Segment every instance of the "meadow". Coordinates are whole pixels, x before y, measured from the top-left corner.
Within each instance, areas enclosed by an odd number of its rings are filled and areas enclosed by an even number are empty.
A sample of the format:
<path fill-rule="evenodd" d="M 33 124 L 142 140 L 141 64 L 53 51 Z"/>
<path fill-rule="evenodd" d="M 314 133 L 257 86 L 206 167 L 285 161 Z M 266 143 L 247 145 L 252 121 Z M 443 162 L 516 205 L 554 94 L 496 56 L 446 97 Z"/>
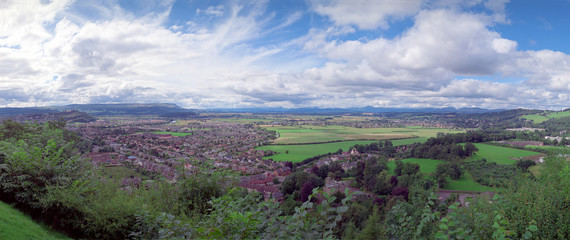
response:
<path fill-rule="evenodd" d="M 408 159 L 402 159 L 402 162 L 407 163 L 416 163 L 420 165 L 420 172 L 424 174 L 424 175 L 427 174 L 435 172 L 436 169 L 438 164 L 444 164 L 448 162 L 442 160 L 428 159 L 410 158 L 406 158 Z M 394 174 L 395 165 L 395 161 L 391 161 L 389 162 L 388 163 L 388 167 L 391 173 Z"/>
<path fill-rule="evenodd" d="M 534 121 L 532 122 L 536 124 L 537 124 L 541 123 L 550 119 L 550 118 L 547 117 L 542 115 L 536 114 L 532 114 L 530 115 L 525 115 L 521 116 L 521 118 Z"/>
<path fill-rule="evenodd" d="M 334 125 L 322 126 L 314 126 L 309 125 L 305 126 L 263 126 L 268 130 L 276 131 L 280 137 L 274 140 L 273 144 L 292 144 L 315 143 L 319 143 L 337 141 L 366 140 L 382 140 L 397 139 L 414 138 L 418 137 L 423 138 L 435 137 L 438 132 L 449 133 L 459 133 L 464 131 L 436 128 L 358 128 Z"/>
<path fill-rule="evenodd" d="M 357 144 L 363 145 L 365 144 L 369 144 L 376 141 L 346 141 L 344 142 L 335 142 L 331 143 L 311 144 L 289 145 L 268 145 L 256 148 L 256 149 L 261 150 L 271 150 L 277 152 L 277 154 L 264 158 L 267 159 L 272 159 L 276 161 L 283 161 L 300 162 L 305 159 L 319 155 L 337 151 L 339 149 L 346 151 L 351 147 Z"/>
<path fill-rule="evenodd" d="M 487 161 L 495 162 L 499 164 L 514 164 L 519 158 L 528 156 L 537 155 L 541 153 L 530 151 L 504 147 L 496 146 L 480 143 L 475 143 L 475 145 L 479 150 L 470 158 L 475 159 L 487 158 Z"/>
<path fill-rule="evenodd" d="M 457 180 L 449 179 L 449 183 L 442 189 L 448 190 L 463 191 L 488 191 L 497 190 L 494 188 L 484 186 L 474 181 L 472 177 L 469 173 L 465 171 L 463 175 Z M 427 159 L 410 158 L 406 159 L 403 159 L 402 162 L 416 163 L 420 165 L 420 171 L 425 177 L 429 177 L 431 173 L 435 172 L 438 164 L 443 164 L 447 163 L 446 161 L 433 159 Z M 395 165 L 395 161 L 388 162 L 388 167 L 391 173 L 394 174 Z"/>
<path fill-rule="evenodd" d="M 473 178 L 469 172 L 465 171 L 463 175 L 457 180 L 450 180 L 449 182 L 443 189 L 447 190 L 464 191 L 496 191 L 497 189 L 498 188 L 487 187 L 489 186 L 484 186 L 474 181 Z"/>
<path fill-rule="evenodd" d="M 277 152 L 273 156 L 265 157 L 265 159 L 272 159 L 276 161 L 284 161 L 299 162 L 308 158 L 331 152 L 336 152 L 339 148 L 346 152 L 351 147 L 358 144 L 361 145 L 369 144 L 378 141 L 370 140 L 362 140 L 358 141 L 348 141 L 338 142 L 322 143 L 312 144 L 268 145 L 255 148 L 258 150 L 271 150 Z M 406 139 L 391 140 L 394 146 L 406 145 L 417 142 L 424 143 L 428 138 L 410 138 Z"/>
<path fill-rule="evenodd" d="M 550 112 L 547 111 L 542 113 L 537 114 L 525 115 L 521 116 L 521 118 L 531 120 L 533 121 L 533 123 L 537 124 L 541 123 L 550 119 L 556 118 L 569 117 L 570 115 L 570 111 Z"/>
<path fill-rule="evenodd" d="M 17 210 L 5 203 L 0 201 L 0 239 L 43 239 L 47 240 L 58 239 L 71 239 L 52 230 L 48 227 L 35 222 L 28 216 Z"/>

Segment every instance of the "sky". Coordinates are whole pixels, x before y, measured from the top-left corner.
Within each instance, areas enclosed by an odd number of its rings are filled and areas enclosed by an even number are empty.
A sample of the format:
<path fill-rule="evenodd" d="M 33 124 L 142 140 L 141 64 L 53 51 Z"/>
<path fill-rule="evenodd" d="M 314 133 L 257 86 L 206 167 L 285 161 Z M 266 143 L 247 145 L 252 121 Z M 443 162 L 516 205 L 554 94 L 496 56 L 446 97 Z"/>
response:
<path fill-rule="evenodd" d="M 30 107 L 98 103 L 175 103 L 182 107 L 200 109 L 208 108 L 305 107 L 336 108 L 363 107 L 411 108 L 440 107 L 501 109 L 520 108 L 560 110 L 570 106 L 570 0 L 242 0 L 52 0 L 0 0 L 0 107 Z"/>

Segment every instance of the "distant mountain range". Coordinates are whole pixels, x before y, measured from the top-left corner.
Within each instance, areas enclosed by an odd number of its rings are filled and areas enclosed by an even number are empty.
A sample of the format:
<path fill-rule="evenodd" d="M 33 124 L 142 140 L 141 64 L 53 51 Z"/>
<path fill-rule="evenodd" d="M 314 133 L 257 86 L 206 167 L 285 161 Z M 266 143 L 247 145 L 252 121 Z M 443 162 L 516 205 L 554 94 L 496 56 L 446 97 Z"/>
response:
<path fill-rule="evenodd" d="M 252 113 L 284 113 L 307 114 L 332 114 L 355 113 L 485 113 L 506 111 L 503 109 L 497 109 L 467 108 L 463 108 L 457 109 L 452 107 L 440 108 L 379 108 L 367 106 L 368 107 L 356 108 L 229 108 L 209 109 L 203 111 L 218 112 L 239 113 L 243 113 L 247 112 Z"/>
<path fill-rule="evenodd" d="M 0 116 L 10 116 L 24 114 L 36 114 L 53 113 L 73 110 L 87 113 L 94 116 L 110 116 L 133 115 L 137 116 L 148 115 L 155 115 L 167 117 L 191 117 L 196 115 L 201 112 L 243 113 L 266 113 L 289 114 L 353 114 L 372 113 L 376 114 L 389 113 L 432 113 L 436 114 L 457 113 L 467 114 L 490 113 L 505 111 L 505 109 L 460 108 L 447 107 L 443 108 L 379 108 L 370 106 L 359 108 L 255 108 L 224 108 L 195 110 L 182 108 L 175 104 L 169 103 L 135 104 L 75 104 L 63 106 L 23 108 L 0 108 Z"/>
<path fill-rule="evenodd" d="M 156 103 L 152 104 L 75 104 L 63 106 L 57 106 L 34 108 L 0 108 L 0 116 L 10 116 L 22 114 L 33 114 L 54 113 L 66 111 L 75 111 L 84 112 L 94 116 L 109 116 L 134 115 L 138 116 L 145 115 L 166 115 L 176 113 L 189 114 L 193 114 L 194 112 L 188 109 L 181 108 L 175 104 L 165 103 Z"/>

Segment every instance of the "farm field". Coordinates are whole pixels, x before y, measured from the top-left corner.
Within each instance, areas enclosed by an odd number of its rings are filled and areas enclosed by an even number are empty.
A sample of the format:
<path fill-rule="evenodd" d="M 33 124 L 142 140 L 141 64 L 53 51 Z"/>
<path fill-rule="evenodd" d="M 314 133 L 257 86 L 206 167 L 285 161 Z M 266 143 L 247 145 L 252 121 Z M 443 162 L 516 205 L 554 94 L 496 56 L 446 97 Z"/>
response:
<path fill-rule="evenodd" d="M 42 225 L 35 222 L 29 217 L 5 203 L 0 201 L 0 239 L 40 239 L 44 240 L 61 239 L 70 239 L 62 234 L 54 231 L 45 226 Z"/>
<path fill-rule="evenodd" d="M 459 180 L 450 180 L 450 181 L 443 189 L 447 190 L 466 191 L 495 191 L 498 189 L 492 187 L 484 186 L 474 181 L 472 176 L 471 176 L 466 170 Z"/>
<path fill-rule="evenodd" d="M 347 141 L 343 142 L 339 142 L 316 144 L 285 145 L 268 145 L 256 148 L 256 149 L 261 150 L 271 150 L 277 152 L 277 154 L 264 158 L 267 159 L 272 159 L 276 161 L 283 161 L 300 162 L 308 158 L 319 155 L 337 151 L 339 148 L 346 152 L 351 146 L 358 144 L 369 144 L 376 141 Z"/>
<path fill-rule="evenodd" d="M 570 111 L 564 111 L 562 112 L 555 112 L 547 115 L 547 117 L 551 118 L 555 118 L 568 117 L 570 116 Z"/>
<path fill-rule="evenodd" d="M 541 123 L 550 119 L 556 118 L 569 117 L 570 115 L 570 111 L 563 111 L 559 112 L 554 112 L 549 113 L 547 112 L 543 112 L 542 114 L 538 114 L 524 115 L 520 117 L 526 119 L 530 120 L 533 120 L 533 123 Z"/>
<path fill-rule="evenodd" d="M 514 164 L 518 158 L 540 154 L 541 153 L 525 150 L 516 149 L 510 148 L 490 145 L 482 143 L 474 143 L 479 150 L 470 158 L 477 159 L 485 158 L 489 161 L 495 162 L 499 164 Z"/>
<path fill-rule="evenodd" d="M 438 128 L 356 128 L 344 126 L 338 126 L 333 125 L 329 126 L 264 126 L 268 130 L 272 130 L 278 132 L 280 137 L 274 140 L 274 144 L 292 144 L 313 143 L 337 141 L 364 140 L 378 140 L 401 139 L 419 137 L 424 138 L 435 137 L 438 132 L 449 133 L 459 133 L 464 131 L 453 130 Z"/>
<path fill-rule="evenodd" d="M 277 154 L 264 158 L 267 159 L 272 159 L 276 161 L 287 161 L 298 162 L 311 157 L 332 152 L 336 152 L 340 147 L 344 151 L 348 150 L 352 146 L 359 144 L 362 145 L 377 142 L 372 140 L 362 140 L 358 141 L 350 141 L 326 143 L 311 144 L 271 145 L 262 146 L 257 148 L 259 150 L 271 150 L 277 152 Z M 396 146 L 410 144 L 416 142 L 424 143 L 428 138 L 410 138 L 408 139 L 404 139 L 392 140 L 393 145 Z M 284 152 L 288 151 L 288 153 Z"/>
<path fill-rule="evenodd" d="M 520 117 L 522 118 L 534 121 L 532 122 L 536 124 L 537 124 L 541 123 L 550 119 L 551 118 L 549 118 L 545 116 L 536 114 L 531 114 L 533 115 L 524 115 Z"/>
<path fill-rule="evenodd" d="M 435 172 L 437 165 L 447 163 L 447 162 L 442 160 L 428 159 L 410 158 L 406 158 L 408 159 L 402 159 L 402 162 L 406 163 L 408 162 L 412 163 L 416 163 L 420 165 L 420 172 L 424 174 L 427 174 Z M 391 161 L 389 162 L 388 163 L 388 167 L 391 173 L 395 173 L 393 172 L 395 168 L 395 161 Z"/>

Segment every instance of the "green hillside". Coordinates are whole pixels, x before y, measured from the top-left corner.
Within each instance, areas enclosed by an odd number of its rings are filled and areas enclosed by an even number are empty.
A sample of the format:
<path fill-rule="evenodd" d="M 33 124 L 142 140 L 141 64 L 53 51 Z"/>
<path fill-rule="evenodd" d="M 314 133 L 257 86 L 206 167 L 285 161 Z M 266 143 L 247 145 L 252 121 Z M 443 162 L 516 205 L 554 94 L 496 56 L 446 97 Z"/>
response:
<path fill-rule="evenodd" d="M 0 202 L 0 239 L 21 239 L 32 240 L 36 239 L 40 240 L 61 239 L 70 239 L 65 236 L 35 222 L 29 217 L 20 212 L 4 202 Z"/>

